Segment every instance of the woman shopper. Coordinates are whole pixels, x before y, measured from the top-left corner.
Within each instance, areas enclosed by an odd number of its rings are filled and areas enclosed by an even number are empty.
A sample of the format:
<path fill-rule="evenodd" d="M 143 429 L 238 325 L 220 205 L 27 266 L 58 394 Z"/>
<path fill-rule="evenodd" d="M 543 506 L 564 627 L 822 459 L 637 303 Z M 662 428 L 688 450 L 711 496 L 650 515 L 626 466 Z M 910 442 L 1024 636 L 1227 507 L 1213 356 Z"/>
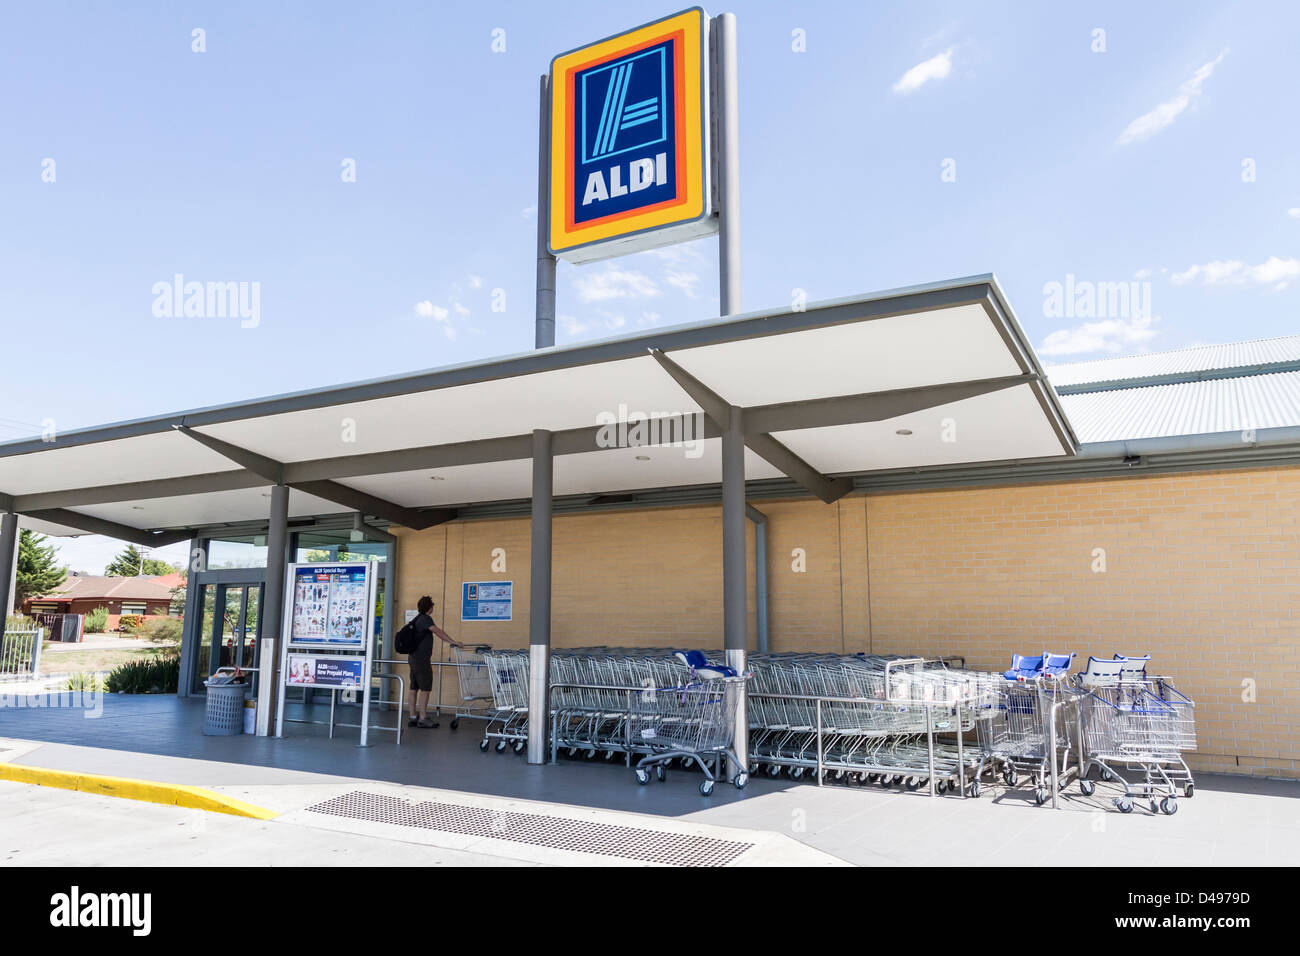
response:
<path fill-rule="evenodd" d="M 410 710 L 409 727 L 434 728 L 439 727 L 439 721 L 429 718 L 427 712 L 430 693 L 433 688 L 433 670 L 431 661 L 435 636 L 453 647 L 461 646 L 435 624 L 431 616 L 434 601 L 427 595 L 421 597 L 417 603 L 417 615 L 411 623 L 416 633 L 417 645 L 407 656 L 410 673 L 409 704 Z"/>

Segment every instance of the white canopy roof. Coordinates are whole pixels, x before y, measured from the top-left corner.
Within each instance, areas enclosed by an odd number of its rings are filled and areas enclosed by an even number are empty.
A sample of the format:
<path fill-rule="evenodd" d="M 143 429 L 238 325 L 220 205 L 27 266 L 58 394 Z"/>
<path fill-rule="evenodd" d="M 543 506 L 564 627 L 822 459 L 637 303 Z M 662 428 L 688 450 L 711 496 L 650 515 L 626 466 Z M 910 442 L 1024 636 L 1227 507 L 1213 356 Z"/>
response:
<path fill-rule="evenodd" d="M 847 487 L 835 478 L 876 470 L 1071 455 L 1075 441 L 1042 370 L 991 275 L 811 305 L 804 311 L 770 311 L 407 375 L 77 431 L 46 441 L 0 443 L 0 505 L 56 529 L 93 531 L 183 529 L 266 519 L 270 485 L 289 484 L 291 517 L 357 511 L 416 526 L 447 519 L 458 506 L 524 499 L 531 493 L 531 432 L 539 428 L 555 433 L 554 494 L 586 495 L 716 484 L 720 479 L 719 406 L 744 408 L 747 480 L 790 478 L 829 501 Z M 704 428 L 698 445 L 607 448 L 597 426 L 610 420 L 679 415 Z"/>

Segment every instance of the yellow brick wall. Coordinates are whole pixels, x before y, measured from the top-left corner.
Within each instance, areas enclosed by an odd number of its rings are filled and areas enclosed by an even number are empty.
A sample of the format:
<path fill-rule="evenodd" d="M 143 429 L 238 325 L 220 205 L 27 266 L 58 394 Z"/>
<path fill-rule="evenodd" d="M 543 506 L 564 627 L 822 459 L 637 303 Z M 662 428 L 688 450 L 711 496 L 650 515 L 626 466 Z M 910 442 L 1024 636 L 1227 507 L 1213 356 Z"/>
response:
<path fill-rule="evenodd" d="M 1146 653 L 1197 702 L 1198 768 L 1277 776 L 1300 776 L 1300 667 L 1295 656 L 1300 578 L 1300 468 L 1110 479 L 1045 485 L 855 496 L 829 505 L 813 501 L 758 502 L 769 518 L 769 611 L 772 649 L 964 655 L 972 667 L 1003 670 L 1013 652 Z M 603 644 L 717 648 L 722 644 L 720 508 L 696 507 L 558 516 L 554 524 L 552 643 L 557 647 Z M 449 524 L 418 533 L 399 531 L 399 616 L 426 592 L 436 600 L 435 619 L 457 640 L 523 648 L 528 634 L 529 530 L 527 518 Z M 459 588 L 464 580 L 513 580 L 516 598 L 512 623 L 459 622 Z M 754 647 L 754 528 L 748 526 L 750 648 Z M 493 548 L 506 549 L 507 572 L 491 572 Z M 455 676 L 445 674 L 444 701 L 456 697 Z M 794 549 L 803 549 L 807 571 L 793 571 Z M 1243 701 L 1243 681 L 1254 681 L 1256 700 Z M 1094 572 L 1095 549 L 1104 549 L 1105 572 Z"/>

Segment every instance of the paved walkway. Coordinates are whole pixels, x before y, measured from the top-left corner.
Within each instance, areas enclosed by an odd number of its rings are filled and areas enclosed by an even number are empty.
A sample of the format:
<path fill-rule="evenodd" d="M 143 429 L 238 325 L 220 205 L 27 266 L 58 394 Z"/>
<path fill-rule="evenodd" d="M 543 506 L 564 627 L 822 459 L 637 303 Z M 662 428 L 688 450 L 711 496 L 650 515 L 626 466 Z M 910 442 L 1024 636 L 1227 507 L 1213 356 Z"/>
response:
<path fill-rule="evenodd" d="M 596 841 L 612 838 L 608 827 L 629 826 L 640 832 L 666 828 L 677 838 L 714 836 L 765 848 L 750 860 L 794 862 L 800 848 L 810 853 L 802 862 L 844 861 L 866 865 L 971 865 L 998 859 L 1026 865 L 1300 865 L 1300 784 L 1202 774 L 1195 798 L 1181 801 L 1178 815 L 1119 814 L 1110 807 L 1111 791 L 1103 784 L 1092 798 L 1068 792 L 1057 811 L 1034 805 L 1026 789 L 989 788 L 978 801 L 902 792 L 755 779 L 743 793 L 721 785 L 708 800 L 698 795 L 696 774 L 674 770 L 666 782 L 637 787 L 628 769 L 616 763 L 562 760 L 558 766 L 531 766 L 512 753 L 479 752 L 480 722 L 407 732 L 399 749 L 391 733 L 373 732 L 373 746 L 358 749 L 355 730 L 340 729 L 331 741 L 316 727 L 293 725 L 286 739 L 201 736 L 202 700 L 109 696 L 98 718 L 73 709 L 0 708 L 0 758 L 36 766 L 207 786 L 284 813 L 275 823 L 457 851 L 505 833 L 510 857 L 523 862 L 554 862 L 574 833 Z M 657 862 L 651 858 L 604 862 Z"/>

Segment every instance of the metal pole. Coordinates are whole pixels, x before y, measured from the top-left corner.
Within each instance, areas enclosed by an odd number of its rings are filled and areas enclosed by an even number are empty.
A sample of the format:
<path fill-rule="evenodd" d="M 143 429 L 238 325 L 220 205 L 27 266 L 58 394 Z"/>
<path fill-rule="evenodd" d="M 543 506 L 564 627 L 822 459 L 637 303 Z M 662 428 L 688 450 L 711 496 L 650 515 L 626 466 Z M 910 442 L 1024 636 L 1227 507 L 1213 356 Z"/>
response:
<path fill-rule="evenodd" d="M 2 644 L 6 626 L 6 620 L 12 609 L 16 587 L 16 561 L 20 535 L 17 514 L 7 512 L 0 516 L 0 642 Z"/>
<path fill-rule="evenodd" d="M 743 675 L 746 670 L 747 618 L 747 584 L 744 438 L 742 408 L 730 406 L 728 426 L 722 435 L 722 487 L 724 644 L 727 665 Z M 748 722 L 747 717 L 747 685 L 742 683 L 737 703 L 733 747 L 740 766 L 728 768 L 732 776 L 747 769 Z"/>
<path fill-rule="evenodd" d="M 549 77 L 543 74 L 540 79 L 539 140 L 537 215 L 536 312 L 535 347 L 539 349 L 555 346 L 555 311 L 556 259 L 549 251 L 548 238 L 549 226 L 550 146 L 549 142 L 550 112 L 550 94 Z"/>
<path fill-rule="evenodd" d="M 752 506 L 746 506 L 746 513 L 755 526 L 756 637 L 757 648 L 759 652 L 766 653 L 770 648 L 768 613 L 767 548 L 767 516 Z"/>
<path fill-rule="evenodd" d="M 205 538 L 196 538 L 191 540 L 186 578 L 186 598 L 183 613 L 183 628 L 178 696 L 187 698 L 190 694 L 197 652 L 202 642 L 202 607 L 203 587 L 196 579 L 199 572 L 207 569 L 210 540 Z M 200 568 L 195 568 L 196 551 L 200 560 Z"/>
<path fill-rule="evenodd" d="M 725 316 L 741 311 L 741 263 L 739 209 L 739 134 L 737 24 L 735 14 L 727 13 L 712 18 L 710 31 L 714 65 L 713 84 L 713 109 L 715 116 L 715 140 L 719 229 L 720 312 Z"/>
<path fill-rule="evenodd" d="M 533 430 L 529 633 L 530 645 L 529 668 L 529 717 L 527 751 L 529 764 L 544 764 L 546 756 L 551 609 L 553 459 L 551 431 Z"/>
<path fill-rule="evenodd" d="M 936 785 L 934 763 L 934 732 L 932 706 L 927 703 L 924 707 L 927 726 L 927 762 L 929 778 L 929 795 L 933 798 L 936 794 Z"/>
<path fill-rule="evenodd" d="M 282 726 L 284 702 L 278 686 L 280 653 L 282 639 L 288 530 L 289 488 L 281 483 L 272 487 L 267 542 L 267 562 L 263 608 L 258 610 L 263 640 L 271 639 L 274 652 L 269 658 L 263 651 L 259 655 L 259 697 L 257 711 L 257 736 L 266 736 L 272 732 L 271 721 L 272 708 L 276 709 L 277 717 L 275 731 L 279 735 Z"/>
<path fill-rule="evenodd" d="M 820 698 L 815 701 L 816 713 L 817 751 L 816 766 L 816 785 L 819 787 L 823 786 L 823 737 L 822 702 Z"/>

